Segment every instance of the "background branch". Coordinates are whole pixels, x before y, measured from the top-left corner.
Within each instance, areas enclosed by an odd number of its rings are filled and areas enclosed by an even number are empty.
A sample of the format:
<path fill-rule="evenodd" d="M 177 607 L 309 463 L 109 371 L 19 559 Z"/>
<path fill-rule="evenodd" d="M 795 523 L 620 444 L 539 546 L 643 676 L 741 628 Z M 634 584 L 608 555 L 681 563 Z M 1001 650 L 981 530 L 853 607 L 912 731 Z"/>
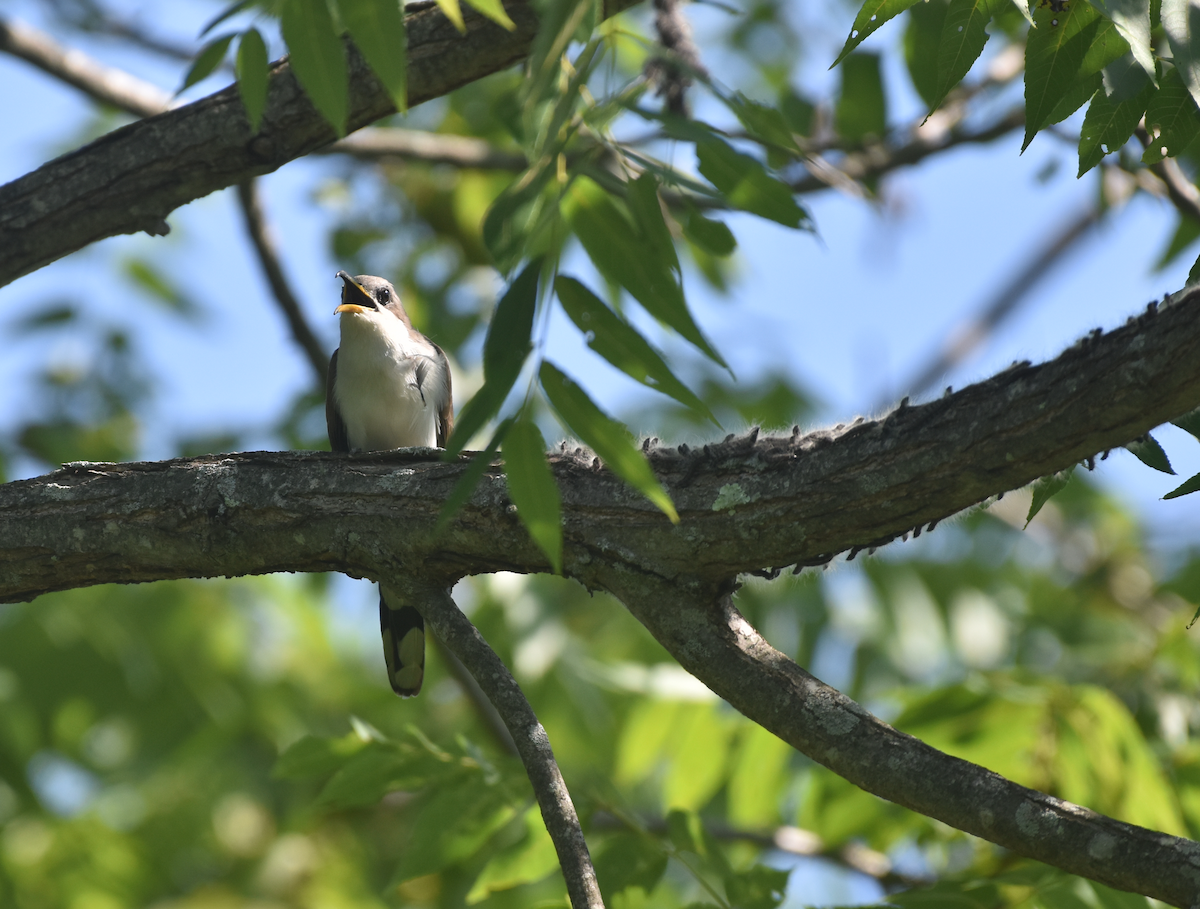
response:
<path fill-rule="evenodd" d="M 484 691 L 504 722 L 525 767 L 539 804 L 546 827 L 554 843 L 573 909 L 601 909 L 604 905 L 578 817 L 556 761 L 546 733 L 521 689 L 504 664 L 453 601 L 446 589 L 435 584 L 424 584 L 411 578 L 411 566 L 400 564 L 388 575 L 394 579 L 391 583 L 409 603 L 417 607 L 444 646 L 458 658 Z"/>
<path fill-rule="evenodd" d="M 319 389 L 325 389 L 329 358 L 305 317 L 303 311 L 284 274 L 271 231 L 265 217 L 255 180 L 251 179 L 239 184 L 237 188 L 239 202 L 248 233 L 276 302 L 287 320 L 293 339 L 303 351 L 315 375 Z"/>

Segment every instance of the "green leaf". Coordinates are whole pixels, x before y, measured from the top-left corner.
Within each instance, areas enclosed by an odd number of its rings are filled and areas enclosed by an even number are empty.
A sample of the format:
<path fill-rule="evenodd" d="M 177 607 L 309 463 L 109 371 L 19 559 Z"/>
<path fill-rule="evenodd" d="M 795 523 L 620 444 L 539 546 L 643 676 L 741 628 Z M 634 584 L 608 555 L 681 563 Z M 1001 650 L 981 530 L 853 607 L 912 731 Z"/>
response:
<path fill-rule="evenodd" d="M 214 39 L 206 44 L 199 53 L 185 77 L 183 84 L 178 91 L 182 92 L 211 74 L 223 61 L 234 35 L 232 33 Z"/>
<path fill-rule="evenodd" d="M 1200 408 L 1196 409 L 1172 421 L 1172 424 L 1182 429 L 1200 440 Z"/>
<path fill-rule="evenodd" d="M 1142 80 L 1142 90 L 1131 98 L 1120 99 L 1114 94 L 1110 97 L 1103 89 L 1094 93 L 1084 119 L 1079 142 L 1079 170 L 1077 176 L 1081 176 L 1101 161 L 1105 155 L 1116 151 L 1123 147 L 1132 135 L 1155 91 L 1155 87 L 1134 63 L 1135 70 Z"/>
<path fill-rule="evenodd" d="M 1168 244 L 1154 265 L 1155 271 L 1161 271 L 1170 265 L 1200 237 L 1200 222 L 1186 215 L 1180 214 L 1177 220 L 1176 227 Z"/>
<path fill-rule="evenodd" d="M 1163 499 L 1172 499 L 1193 493 L 1200 490 L 1200 472 L 1190 478 L 1182 484 L 1163 496 Z"/>
<path fill-rule="evenodd" d="M 559 276 L 554 283 L 562 308 L 587 339 L 588 346 L 635 380 L 666 394 L 709 419 L 716 425 L 720 425 L 708 407 L 675 376 L 661 356 L 632 325 L 625 321 L 583 284 L 570 277 Z"/>
<path fill-rule="evenodd" d="M 407 747 L 402 748 L 390 743 L 370 742 L 347 759 L 323 788 L 317 800 L 317 805 L 326 808 L 349 808 L 376 804 L 387 792 L 398 789 L 416 789 L 426 784 L 429 780 L 447 772 L 447 766 L 426 752 Z"/>
<path fill-rule="evenodd" d="M 952 0 L 946 12 L 938 50 L 938 86 L 931 109 L 936 108 L 953 88 L 964 78 L 981 53 L 989 38 L 986 29 L 998 0 Z"/>
<path fill-rule="evenodd" d="M 1157 85 L 1157 77 L 1151 39 L 1150 0 L 1090 0 L 1091 4 L 1103 15 L 1112 21 L 1120 34 L 1130 46 L 1133 58 L 1146 76 Z"/>
<path fill-rule="evenodd" d="M 737 243 L 733 233 L 724 222 L 705 218 L 699 211 L 692 209 L 683 228 L 684 236 L 698 247 L 713 255 L 723 257 L 731 255 L 736 249 Z"/>
<path fill-rule="evenodd" d="M 122 262 L 122 270 L 125 276 L 150 298 L 168 311 L 191 320 L 197 320 L 201 314 L 200 308 L 196 303 L 174 278 L 147 259 L 132 257 Z"/>
<path fill-rule="evenodd" d="M 1152 138 L 1142 157 L 1143 163 L 1150 164 L 1157 163 L 1167 157 L 1177 156 L 1200 135 L 1200 110 L 1183 82 L 1178 70 L 1172 67 L 1161 77 L 1159 89 L 1150 100 L 1145 116 L 1146 127 Z"/>
<path fill-rule="evenodd" d="M 905 62 L 914 88 L 931 111 L 939 101 L 938 90 L 938 69 L 939 51 L 948 5 L 944 0 L 929 0 L 915 6 L 909 13 L 904 39 Z"/>
<path fill-rule="evenodd" d="M 438 6 L 446 17 L 451 21 L 459 32 L 465 34 L 466 28 L 458 0 L 436 0 Z"/>
<path fill-rule="evenodd" d="M 232 3 L 207 23 L 201 31 L 199 36 L 202 37 L 218 25 L 233 16 L 250 6 L 255 0 L 237 0 L 237 2 Z"/>
<path fill-rule="evenodd" d="M 407 109 L 407 43 L 402 0 L 339 0 L 339 13 L 355 44 L 372 70 L 387 90 L 397 110 L 402 112 Z"/>
<path fill-rule="evenodd" d="M 1095 893 L 1100 909 L 1149 909 L 1149 903 L 1146 897 L 1136 894 L 1112 889 L 1102 884 L 1089 880 L 1089 885 Z"/>
<path fill-rule="evenodd" d="M 722 99 L 736 115 L 750 136 L 767 145 L 798 155 L 800 150 L 793 136 L 793 129 L 781 109 L 756 102 L 737 92 Z M 804 103 L 793 93 L 789 92 L 784 98 L 785 103 L 790 102 L 794 110 L 796 102 Z M 812 110 L 810 106 L 806 117 L 800 117 L 807 120 L 811 118 Z"/>
<path fill-rule="evenodd" d="M 597 879 L 605 901 L 611 904 L 617 894 L 631 887 L 639 887 L 649 894 L 658 884 L 666 870 L 669 857 L 653 839 L 631 833 L 620 833 L 610 838 L 596 857 L 595 868 Z"/>
<path fill-rule="evenodd" d="M 490 206 L 482 228 L 482 238 L 501 273 L 508 273 L 524 258 L 529 255 L 539 228 L 548 215 L 557 216 L 556 208 L 548 200 L 547 186 L 554 174 L 550 159 L 540 160 L 500 193 Z"/>
<path fill-rule="evenodd" d="M 239 43 L 236 66 L 239 93 L 253 132 L 257 133 L 267 101 L 269 60 L 265 43 L 257 29 L 251 27 L 243 34 Z"/>
<path fill-rule="evenodd" d="M 1032 27 L 1034 23 L 1030 9 L 1029 0 L 1011 0 L 1012 4 L 1029 24 Z"/>
<path fill-rule="evenodd" d="M 516 26 L 503 7 L 500 0 L 466 0 L 470 5 L 485 16 L 510 31 L 515 30 Z"/>
<path fill-rule="evenodd" d="M 541 433 L 526 409 L 514 424 L 505 439 L 503 450 L 506 480 L 510 497 L 516 507 L 518 516 L 534 540 L 546 555 L 555 574 L 561 574 L 563 545 L 560 494 L 546 457 L 546 445 Z"/>
<path fill-rule="evenodd" d="M 282 32 L 289 49 L 289 59 L 293 71 L 313 105 L 333 127 L 339 137 L 345 135 L 348 115 L 348 76 L 344 48 L 341 38 L 337 35 L 325 0 L 286 0 L 283 7 L 281 21 Z"/>
<path fill-rule="evenodd" d="M 1161 0 L 1161 22 L 1172 52 L 1175 69 L 1180 74 L 1194 101 L 1200 104 L 1200 0 Z"/>
<path fill-rule="evenodd" d="M 627 184 L 626 202 L 641 239 L 647 245 L 649 254 L 666 263 L 676 272 L 681 271 L 672 236 L 666 224 L 658 194 L 658 183 L 651 173 L 643 173 L 640 177 Z"/>
<path fill-rule="evenodd" d="M 301 779 L 328 776 L 343 766 L 350 757 L 367 745 L 367 740 L 352 732 L 340 738 L 329 738 L 306 735 L 287 748 L 272 767 L 271 777 L 283 779 Z"/>
<path fill-rule="evenodd" d="M 721 366 L 727 365 L 705 338 L 689 312 L 673 264 L 677 266 L 673 251 L 670 258 L 665 257 L 644 234 L 635 227 L 608 193 L 590 179 L 583 177 L 573 182 L 568 198 L 569 220 L 590 258 L 607 278 L 623 286 L 653 316 L 670 326 Z"/>
<path fill-rule="evenodd" d="M 1030 32 L 1026 47 L 1025 91 L 1027 119 L 1023 151 L 1041 129 L 1068 116 L 1089 99 L 1100 86 L 1099 70 L 1129 50 L 1109 20 L 1102 19 L 1090 5 L 1073 3 L 1063 12 L 1040 8 L 1035 12 L 1036 28 Z"/>
<path fill-rule="evenodd" d="M 654 475 L 649 464 L 633 444 L 625 427 L 602 412 L 582 389 L 547 360 L 541 365 L 540 378 L 542 387 L 555 411 L 565 425 L 600 456 L 608 468 L 644 495 L 675 523 L 679 521 L 678 514 L 668 495 Z"/>
<path fill-rule="evenodd" d="M 1062 490 L 1068 483 L 1074 470 L 1074 464 L 1070 468 L 1051 475 L 1041 477 L 1032 484 L 1033 495 L 1026 519 L 1025 528 L 1038 513 L 1049 499 Z"/>
<path fill-rule="evenodd" d="M 855 143 L 870 139 L 881 140 L 886 133 L 886 102 L 880 70 L 880 58 L 877 54 L 855 53 L 846 59 L 841 68 L 841 84 L 834 117 L 837 133 L 846 142 Z"/>
<path fill-rule="evenodd" d="M 754 158 L 737 152 L 723 140 L 712 138 L 696 145 L 699 172 L 718 189 L 730 206 L 752 213 L 792 228 L 811 229 L 811 220 L 806 210 L 796 203 L 790 187 L 768 174 L 763 165 Z"/>
<path fill-rule="evenodd" d="M 1175 475 L 1174 471 L 1165 452 L 1157 441 L 1150 434 L 1146 435 L 1127 444 L 1125 448 L 1135 455 L 1138 459 L 1148 466 L 1165 473 Z"/>
<path fill-rule="evenodd" d="M 1187 282 L 1188 286 L 1200 283 L 1200 257 L 1198 257 L 1189 271 Z"/>
<path fill-rule="evenodd" d="M 517 843 L 492 857 L 485 866 L 466 897 L 467 904 L 472 905 L 485 899 L 492 893 L 541 880 L 558 868 L 558 859 L 554 844 L 544 825 L 538 806 L 534 805 L 526 811 L 523 819 L 527 834 Z"/>
<path fill-rule="evenodd" d="M 484 373 L 487 380 L 505 382 L 511 387 L 532 347 L 531 338 L 537 299 L 538 282 L 543 260 L 539 258 L 530 262 L 513 281 L 497 305 L 484 343 L 483 356 Z"/>
<path fill-rule="evenodd" d="M 831 69 L 844 59 L 863 41 L 889 20 L 914 5 L 919 0 L 866 0 L 856 17 L 849 35 L 842 49 L 830 68 Z"/>
<path fill-rule="evenodd" d="M 495 458 L 496 454 L 513 423 L 513 418 L 500 422 L 488 446 L 473 457 L 463 474 L 443 504 L 435 528 L 435 535 L 440 534 L 460 508 L 469 500 L 486 470 Z M 467 440 L 472 433 L 463 437 Z M 460 443 L 459 450 L 465 442 Z"/>

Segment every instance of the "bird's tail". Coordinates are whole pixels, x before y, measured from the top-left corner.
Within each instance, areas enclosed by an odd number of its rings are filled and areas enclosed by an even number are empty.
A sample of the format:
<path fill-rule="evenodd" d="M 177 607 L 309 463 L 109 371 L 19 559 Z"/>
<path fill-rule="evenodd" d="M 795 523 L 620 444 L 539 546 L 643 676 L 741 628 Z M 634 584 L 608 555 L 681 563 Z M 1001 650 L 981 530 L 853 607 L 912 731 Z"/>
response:
<path fill-rule="evenodd" d="M 422 616 L 415 608 L 403 604 L 395 593 L 381 583 L 380 588 L 380 621 L 385 660 L 390 684 L 395 693 L 403 697 L 417 696 L 423 683 L 425 659 L 424 622 Z"/>

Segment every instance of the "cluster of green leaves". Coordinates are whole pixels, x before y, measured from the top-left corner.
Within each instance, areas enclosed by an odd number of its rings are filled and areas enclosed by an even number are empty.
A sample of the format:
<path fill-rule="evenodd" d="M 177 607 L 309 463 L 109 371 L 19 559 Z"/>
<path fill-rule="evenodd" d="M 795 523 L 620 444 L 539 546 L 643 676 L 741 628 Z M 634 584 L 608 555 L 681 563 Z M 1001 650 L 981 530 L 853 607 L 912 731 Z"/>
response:
<path fill-rule="evenodd" d="M 1088 105 L 1079 142 L 1079 175 L 1083 175 L 1109 154 L 1124 148 L 1144 115 L 1149 139 L 1141 159 L 1147 165 L 1185 154 L 1200 132 L 1200 70 L 1190 22 L 1199 12 L 1193 0 L 1090 0 L 1045 0 L 1041 3 L 1020 0 L 869 0 L 861 8 L 837 61 L 846 64 L 857 46 L 891 19 L 908 10 L 906 54 L 913 83 L 932 113 L 964 78 L 989 42 L 989 23 L 1014 39 L 1028 26 L 1025 42 L 1025 89 L 1026 115 L 1025 148 L 1036 134 Z"/>
<path fill-rule="evenodd" d="M 182 909 L 278 905 L 526 907 L 564 905 L 564 884 L 522 768 L 496 741 L 432 649 L 423 696 L 398 703 L 382 677 L 371 621 L 347 641 L 344 611 L 329 611 L 325 579 L 280 578 L 96 588 L 45 597 L 0 613 L 0 902 L 25 908 L 167 904 Z M 775 645 L 911 734 L 1019 781 L 1128 821 L 1183 835 L 1200 835 L 1200 750 L 1192 692 L 1200 678 L 1197 643 L 1183 628 L 1200 594 L 1200 553 L 1183 553 L 1167 571 L 1146 562 L 1138 529 L 1124 513 L 1077 478 L 1022 532 L 1029 496 L 1015 495 L 909 544 L 837 570 L 745 584 L 736 603 Z M 792 859 L 764 847 L 785 824 L 814 833 L 832 861 L 846 845 L 877 850 L 935 885 L 888 895 L 889 905 L 1147 909 L 1147 902 L 1032 864 L 863 792 L 806 759 L 723 704 L 687 676 L 624 609 L 561 578 L 501 576 L 465 581 L 455 595 L 537 705 L 579 809 L 607 904 L 616 907 L 779 906 Z"/>

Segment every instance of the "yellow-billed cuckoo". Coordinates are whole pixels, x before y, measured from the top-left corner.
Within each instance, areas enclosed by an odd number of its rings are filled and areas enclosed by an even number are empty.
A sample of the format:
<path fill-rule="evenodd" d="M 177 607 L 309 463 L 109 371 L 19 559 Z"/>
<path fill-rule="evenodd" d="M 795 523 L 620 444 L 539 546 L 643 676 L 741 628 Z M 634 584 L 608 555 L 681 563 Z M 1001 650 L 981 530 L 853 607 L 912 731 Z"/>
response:
<path fill-rule="evenodd" d="M 340 346 L 331 359 L 327 383 L 326 412 L 328 437 L 333 451 L 387 450 L 406 447 L 444 447 L 453 423 L 451 377 L 447 358 L 441 349 L 414 328 L 392 284 L 380 277 L 337 272 L 343 283 L 341 303 L 334 312 L 340 315 Z M 380 583 L 380 623 L 389 681 L 396 694 L 413 697 L 420 691 L 424 673 L 424 621 L 418 610 L 400 603 L 384 583 Z"/>

